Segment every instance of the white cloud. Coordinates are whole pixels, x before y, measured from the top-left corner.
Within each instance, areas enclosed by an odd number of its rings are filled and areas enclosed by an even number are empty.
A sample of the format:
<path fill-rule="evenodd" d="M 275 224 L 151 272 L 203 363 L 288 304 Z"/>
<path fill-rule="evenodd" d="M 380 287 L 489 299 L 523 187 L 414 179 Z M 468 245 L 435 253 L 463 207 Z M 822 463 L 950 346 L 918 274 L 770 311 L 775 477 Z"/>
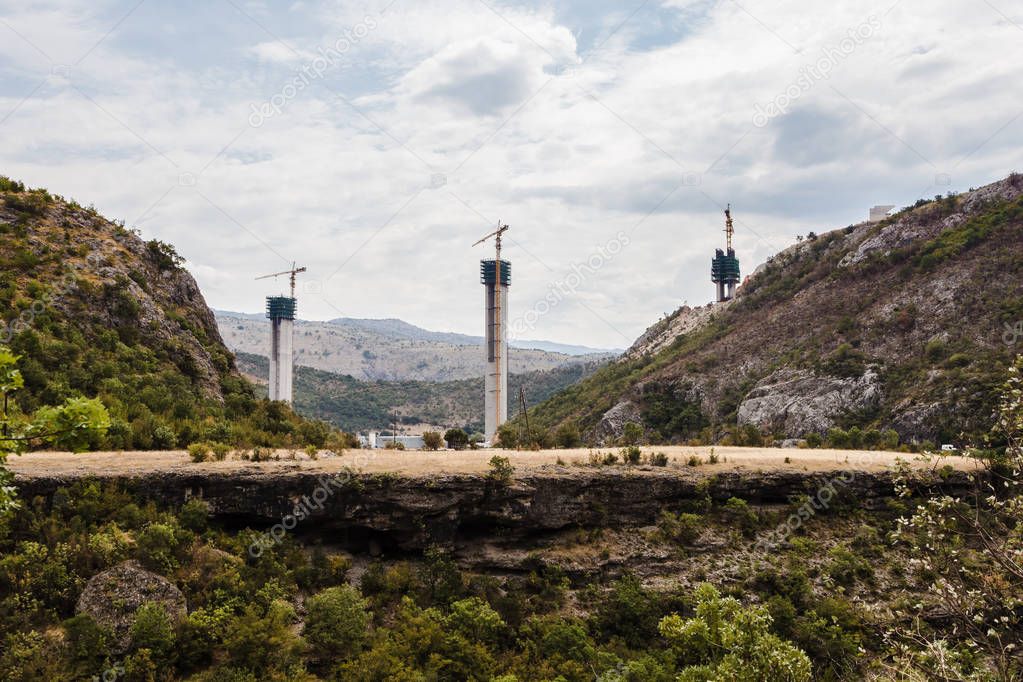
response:
<path fill-rule="evenodd" d="M 849 224 L 875 203 L 899 203 L 996 179 L 1018 165 L 1023 138 L 1014 67 L 1023 55 L 1018 31 L 995 12 L 949 0 L 904 0 L 893 10 L 847 2 L 810 6 L 796 0 L 668 3 L 646 9 L 622 25 L 629 12 L 557 7 L 432 0 L 368 6 L 305 2 L 301 12 L 265 4 L 241 5 L 257 24 L 225 4 L 206 7 L 201 20 L 146 2 L 104 39 L 132 3 L 68 3 L 0 9 L 0 17 L 28 40 L 0 24 L 0 121 L 0 172 L 95 205 L 110 216 L 138 222 L 145 234 L 174 242 L 190 262 L 210 304 L 255 312 L 269 289 L 252 279 L 294 258 L 305 262 L 324 293 L 305 295 L 300 308 L 308 317 L 395 316 L 433 328 L 479 333 L 480 292 L 476 261 L 487 252 L 468 246 L 499 218 L 513 225 L 506 253 L 514 261 L 513 308 L 525 311 L 559 278 L 619 230 L 632 231 L 631 245 L 539 323 L 529 336 L 622 347 L 665 311 L 711 298 L 707 261 L 721 238 L 721 207 L 730 201 L 738 220 L 737 245 L 745 272 L 798 235 Z M 763 128 L 752 126 L 756 106 L 772 100 L 874 11 L 881 27 Z M 252 108 L 279 92 L 314 55 L 367 22 L 374 24 L 333 65 L 257 129 L 246 125 Z M 599 29 L 580 49 L 578 15 Z M 952 175 L 953 186 L 933 186 L 939 172 Z M 73 64 L 66 74 L 52 72 L 54 63 Z M 275 39 L 283 36 L 301 59 Z"/>

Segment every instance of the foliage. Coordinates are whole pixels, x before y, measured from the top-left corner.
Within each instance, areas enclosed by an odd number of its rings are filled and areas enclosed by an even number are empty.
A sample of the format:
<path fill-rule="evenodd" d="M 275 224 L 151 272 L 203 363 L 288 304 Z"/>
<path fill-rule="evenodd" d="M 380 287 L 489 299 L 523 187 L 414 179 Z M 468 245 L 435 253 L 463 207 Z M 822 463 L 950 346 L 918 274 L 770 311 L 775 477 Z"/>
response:
<path fill-rule="evenodd" d="M 582 440 L 578 426 L 571 422 L 565 422 L 559 426 L 555 432 L 554 437 L 557 447 L 564 448 L 575 448 L 581 446 Z"/>
<path fill-rule="evenodd" d="M 678 679 L 685 682 L 732 680 L 755 682 L 808 682 L 811 678 L 811 662 L 804 652 L 770 632 L 772 619 L 766 608 L 759 606 L 743 607 L 737 599 L 721 596 L 717 589 L 707 583 L 697 588 L 695 616 L 687 619 L 675 614 L 666 617 L 660 621 L 659 630 L 687 663 Z"/>
<path fill-rule="evenodd" d="M 896 537 L 911 553 L 915 579 L 933 591 L 938 604 L 954 623 L 963 645 L 947 642 L 940 636 L 909 627 L 896 629 L 889 636 L 899 651 L 898 666 L 912 666 L 922 674 L 945 679 L 970 679 L 978 672 L 976 660 L 979 654 L 991 662 L 996 679 L 1017 679 L 1023 674 L 1023 564 L 1019 559 L 1023 553 L 1023 356 L 1019 356 L 1010 370 L 1002 391 L 998 418 L 991 439 L 1006 444 L 992 459 L 988 478 L 979 480 L 973 497 L 940 496 L 925 502 L 912 515 L 901 519 Z M 902 482 L 903 494 L 909 495 L 915 482 L 908 476 Z"/>
<path fill-rule="evenodd" d="M 696 434 L 709 423 L 701 410 L 700 402 L 691 397 L 687 388 L 658 383 L 646 387 L 643 394 L 643 409 L 642 414 L 645 424 L 658 433 L 663 440 L 686 439 Z"/>
<path fill-rule="evenodd" d="M 449 447 L 455 450 L 461 450 L 465 448 L 469 441 L 469 436 L 464 430 L 456 428 L 447 430 L 444 435 L 444 439 L 447 443 Z"/>
<path fill-rule="evenodd" d="M 307 602 L 307 612 L 303 634 L 311 646 L 314 656 L 335 661 L 347 660 L 358 654 L 366 637 L 370 615 L 367 611 L 367 603 L 355 589 L 349 585 L 338 587 L 331 587 L 311 597 Z"/>
<path fill-rule="evenodd" d="M 490 468 L 488 472 L 488 479 L 500 485 L 508 485 L 511 483 L 514 471 L 509 459 L 506 457 L 495 455 L 489 461 Z"/>
<path fill-rule="evenodd" d="M 431 431 L 427 431 L 422 434 L 424 447 L 429 450 L 437 450 L 444 445 L 444 441 L 443 437 L 439 432 Z"/>

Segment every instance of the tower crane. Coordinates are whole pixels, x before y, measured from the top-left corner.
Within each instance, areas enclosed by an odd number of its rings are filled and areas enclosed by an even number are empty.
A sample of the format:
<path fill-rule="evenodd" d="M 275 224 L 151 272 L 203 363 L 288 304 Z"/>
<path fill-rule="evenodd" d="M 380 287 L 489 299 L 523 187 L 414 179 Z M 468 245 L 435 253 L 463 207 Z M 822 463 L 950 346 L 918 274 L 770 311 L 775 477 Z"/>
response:
<path fill-rule="evenodd" d="M 276 278 L 285 275 L 289 275 L 290 283 L 290 297 L 295 298 L 296 275 L 299 273 L 306 272 L 307 268 L 303 266 L 298 268 L 294 267 L 296 262 L 292 261 L 292 269 L 276 273 L 261 276 L 254 278 L 257 280 L 272 278 Z"/>

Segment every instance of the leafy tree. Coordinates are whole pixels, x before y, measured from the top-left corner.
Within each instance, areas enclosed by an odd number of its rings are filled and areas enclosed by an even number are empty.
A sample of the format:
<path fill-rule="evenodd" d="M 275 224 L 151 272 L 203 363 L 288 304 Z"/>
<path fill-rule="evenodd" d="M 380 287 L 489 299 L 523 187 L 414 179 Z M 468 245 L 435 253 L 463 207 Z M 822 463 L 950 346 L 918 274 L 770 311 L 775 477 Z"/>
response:
<path fill-rule="evenodd" d="M 176 640 L 173 624 L 162 604 L 151 602 L 142 605 L 136 613 L 134 622 L 131 627 L 131 643 L 134 650 L 148 650 L 153 661 L 161 665 L 168 665 L 172 663 Z"/>
<path fill-rule="evenodd" d="M 36 413 L 30 434 L 37 434 L 50 440 L 55 447 L 76 452 L 98 447 L 101 437 L 110 426 L 110 420 L 105 407 L 98 399 L 70 398 L 60 407 L 43 407 Z"/>
<path fill-rule="evenodd" d="M 307 614 L 303 635 L 312 647 L 314 655 L 322 659 L 346 660 L 358 654 L 367 635 L 367 629 L 370 617 L 366 602 L 355 588 L 349 585 L 329 588 L 310 598 L 307 602 Z"/>
<path fill-rule="evenodd" d="M 719 680 L 736 680 L 740 682 L 808 682 L 811 678 L 811 661 L 801 650 L 771 633 L 772 618 L 764 606 L 743 607 L 734 597 L 723 598 L 713 585 L 703 584 L 697 588 L 695 617 L 686 619 L 674 613 L 660 620 L 659 631 L 689 664 L 681 671 L 680 682 L 715 682 Z"/>
<path fill-rule="evenodd" d="M 12 476 L 5 466 L 7 454 L 23 451 L 29 441 L 53 442 L 74 450 L 79 449 L 83 442 L 88 443 L 104 433 L 110 422 L 105 409 L 97 400 L 70 399 L 60 408 L 43 408 L 29 427 L 15 430 L 6 410 L 0 420 L 0 517 L 15 506 L 15 488 L 11 485 Z M 11 394 L 24 386 L 24 380 L 17 366 L 19 358 L 6 347 L 0 345 L 0 394 L 6 402 Z"/>
<path fill-rule="evenodd" d="M 479 640 L 489 644 L 494 644 L 505 631 L 507 626 L 498 613 L 485 601 L 477 597 L 473 597 L 455 602 L 451 606 L 451 612 L 447 619 L 447 624 L 454 630 L 470 640 Z"/>
<path fill-rule="evenodd" d="M 641 425 L 634 422 L 629 422 L 624 425 L 621 439 L 622 445 L 638 445 L 644 434 L 643 428 Z"/>
<path fill-rule="evenodd" d="M 461 450 L 467 446 L 469 441 L 469 435 L 463 430 L 458 428 L 448 429 L 444 435 L 444 439 L 452 449 Z"/>
<path fill-rule="evenodd" d="M 497 429 L 497 443 L 501 448 L 512 449 L 516 448 L 520 443 L 519 430 L 510 423 L 504 423 Z"/>
<path fill-rule="evenodd" d="M 895 537 L 909 549 L 913 563 L 920 567 L 914 578 L 938 600 L 937 608 L 946 613 L 963 644 L 950 643 L 940 634 L 923 634 L 916 628 L 898 628 L 888 635 L 895 655 L 891 670 L 912 669 L 927 679 L 980 679 L 993 672 L 993 679 L 1010 680 L 1023 677 L 1023 496 L 1023 356 L 1018 356 L 1002 389 L 997 421 L 990 440 L 1005 446 L 989 453 L 989 472 L 977 480 L 973 495 L 956 496 L 946 495 L 930 499 L 909 516 L 902 519 Z M 911 496 L 914 478 L 906 469 L 901 474 L 902 495 Z M 993 671 L 978 670 L 977 655 L 981 654 L 990 661 Z M 935 468 L 942 464 L 937 458 Z"/>
<path fill-rule="evenodd" d="M 303 646 L 302 641 L 292 630 L 295 614 L 294 610 L 286 601 L 274 600 L 264 612 L 256 605 L 251 603 L 232 623 L 225 639 L 225 646 L 233 665 L 263 675 L 270 671 L 281 671 L 298 662 Z"/>

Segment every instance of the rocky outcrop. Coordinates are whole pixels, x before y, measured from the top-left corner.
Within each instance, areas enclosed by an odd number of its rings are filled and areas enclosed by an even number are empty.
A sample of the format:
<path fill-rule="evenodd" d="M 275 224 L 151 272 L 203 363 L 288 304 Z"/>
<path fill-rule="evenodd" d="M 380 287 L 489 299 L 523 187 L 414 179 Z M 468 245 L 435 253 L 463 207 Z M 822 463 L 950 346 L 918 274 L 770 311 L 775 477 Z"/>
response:
<path fill-rule="evenodd" d="M 699 329 L 712 319 L 713 314 L 726 309 L 731 301 L 694 307 L 683 306 L 669 316 L 659 321 L 646 330 L 621 357 L 626 360 L 660 352 L 681 336 Z"/>
<path fill-rule="evenodd" d="M 737 417 L 739 425 L 754 425 L 763 431 L 781 434 L 788 438 L 796 438 L 811 433 L 824 433 L 835 425 L 836 420 L 844 414 L 865 412 L 876 408 L 883 398 L 879 377 L 875 371 L 869 370 L 857 378 L 844 378 L 815 374 L 802 370 L 779 370 L 760 382 L 743 400 L 738 408 Z"/>
<path fill-rule="evenodd" d="M 629 423 L 642 424 L 642 418 L 638 406 L 633 402 L 626 400 L 618 403 L 605 413 L 595 428 L 592 440 L 600 444 L 605 444 L 617 441 L 623 434 L 625 425 Z"/>
<path fill-rule="evenodd" d="M 516 475 L 508 486 L 497 483 L 484 474 L 428 475 L 365 474 L 249 469 L 235 472 L 179 471 L 108 477 L 138 498 L 173 507 L 198 496 L 207 502 L 213 519 L 265 529 L 264 542 L 272 543 L 287 534 L 312 535 L 327 543 L 357 551 L 418 551 L 433 545 L 457 547 L 499 537 L 511 541 L 573 528 L 636 528 L 654 524 L 664 510 L 680 512 L 707 495 L 721 503 L 734 496 L 758 505 L 786 505 L 801 495 L 812 495 L 830 480 L 842 476 L 842 503 L 861 508 L 879 508 L 896 493 L 891 471 L 859 471 L 853 463 L 846 471 L 815 472 L 792 469 L 765 471 L 719 471 L 711 475 L 688 467 L 618 466 L 546 466 Z M 16 482 L 21 498 L 51 500 L 58 489 L 69 483 L 63 476 L 17 477 Z M 965 473 L 957 471 L 944 478 L 924 474 L 922 488 L 961 493 L 971 485 Z"/>
<path fill-rule="evenodd" d="M 186 616 L 186 600 L 181 591 L 169 580 L 146 570 L 134 561 L 127 561 L 90 578 L 77 602 L 76 613 L 89 615 L 100 626 L 111 631 L 114 639 L 115 653 L 123 653 L 130 646 L 131 628 L 140 607 L 147 603 L 157 603 L 163 606 L 172 621 L 179 621 Z"/>

